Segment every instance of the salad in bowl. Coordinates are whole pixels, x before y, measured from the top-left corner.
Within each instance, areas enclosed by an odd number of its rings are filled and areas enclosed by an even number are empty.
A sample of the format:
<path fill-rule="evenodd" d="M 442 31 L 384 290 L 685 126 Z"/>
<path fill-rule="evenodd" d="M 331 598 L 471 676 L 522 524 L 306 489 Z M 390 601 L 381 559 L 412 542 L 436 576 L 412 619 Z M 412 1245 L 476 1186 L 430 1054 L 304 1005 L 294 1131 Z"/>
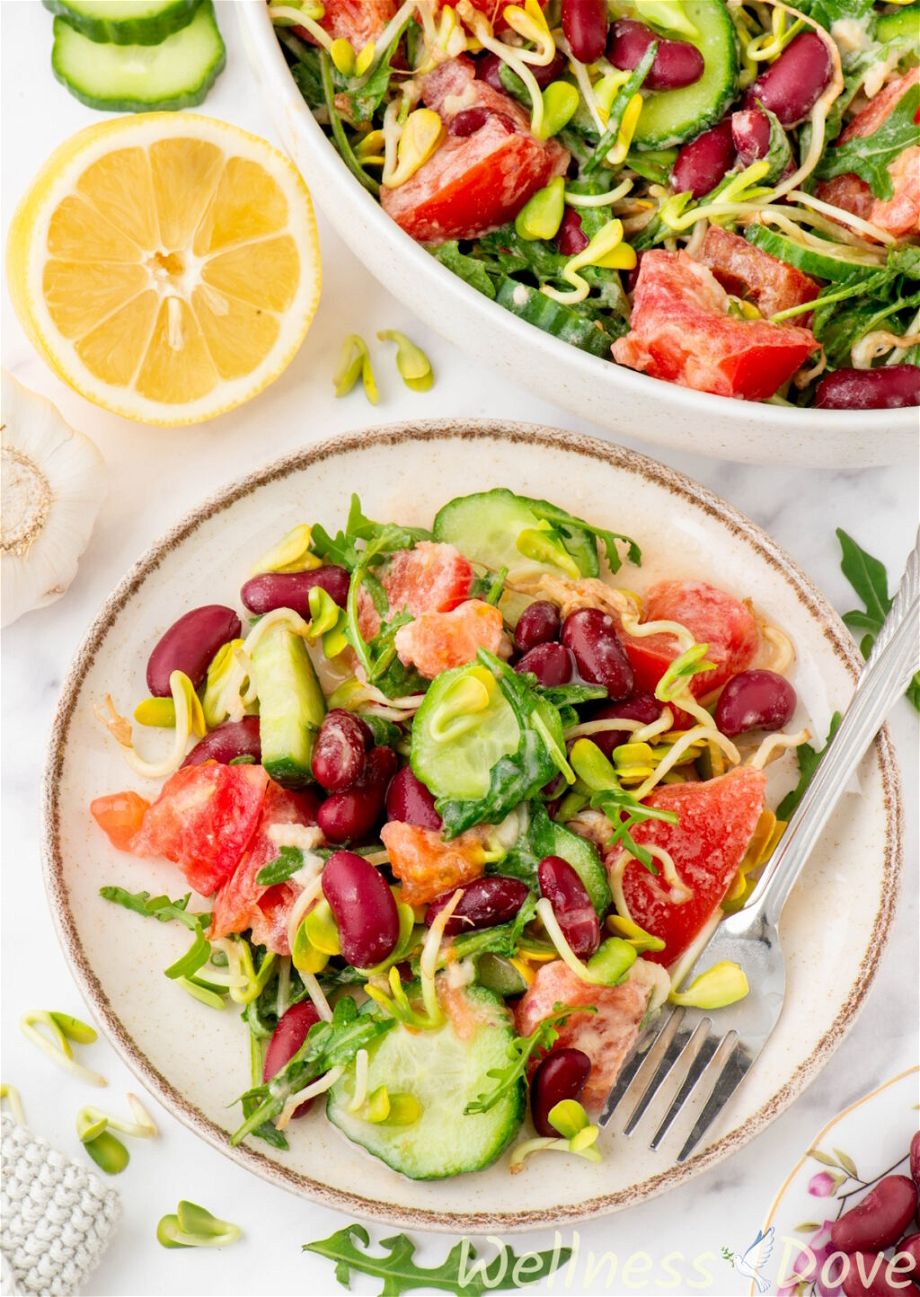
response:
<path fill-rule="evenodd" d="M 252 1071 L 233 1143 L 252 1137 L 287 1148 L 286 1128 L 319 1104 L 338 1131 L 400 1174 L 424 1181 L 480 1170 L 510 1149 L 511 1171 L 544 1152 L 598 1159 L 596 1115 L 640 1033 L 667 1001 L 717 1009 L 755 992 L 736 965 L 719 964 L 683 985 L 703 943 L 725 913 L 741 906 L 784 827 L 791 800 L 768 806 L 766 766 L 810 737 L 795 727 L 794 645 L 747 600 L 702 579 L 657 579 L 640 594 L 642 556 L 636 541 L 549 503 L 499 488 L 449 500 L 426 529 L 368 519 L 355 496 L 341 531 L 299 524 L 257 561 L 240 589 L 241 608 L 213 604 L 187 611 L 152 647 L 134 728 L 109 696 L 100 712 L 131 768 L 156 791 L 103 793 L 88 808 L 115 848 L 172 863 L 189 890 L 175 898 L 104 884 L 101 896 L 137 914 L 187 926 L 192 944 L 165 972 L 176 988 L 217 1009 L 239 1005 Z M 163 756 L 145 756 L 159 727 Z"/>
<path fill-rule="evenodd" d="M 521 319 L 593 356 L 696 391 L 751 401 L 834 411 L 920 405 L 920 87 L 916 63 L 919 6 L 858 0 L 803 0 L 801 9 L 773 0 L 527 0 L 406 1 L 269 4 L 269 14 L 298 88 L 350 171 L 402 230 L 473 288 Z"/>

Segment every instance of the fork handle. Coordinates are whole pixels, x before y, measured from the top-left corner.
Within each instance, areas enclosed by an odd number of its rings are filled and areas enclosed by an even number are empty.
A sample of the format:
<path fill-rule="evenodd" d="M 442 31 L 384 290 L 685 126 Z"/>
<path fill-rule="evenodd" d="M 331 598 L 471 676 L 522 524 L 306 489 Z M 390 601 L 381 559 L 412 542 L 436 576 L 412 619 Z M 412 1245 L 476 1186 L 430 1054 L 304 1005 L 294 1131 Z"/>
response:
<path fill-rule="evenodd" d="M 918 536 L 897 593 L 874 648 L 860 676 L 849 707 L 814 776 L 743 912 L 748 923 L 759 918 L 768 927 L 776 927 L 786 900 L 804 864 L 834 810 L 858 764 L 892 708 L 920 666 L 920 540 Z"/>

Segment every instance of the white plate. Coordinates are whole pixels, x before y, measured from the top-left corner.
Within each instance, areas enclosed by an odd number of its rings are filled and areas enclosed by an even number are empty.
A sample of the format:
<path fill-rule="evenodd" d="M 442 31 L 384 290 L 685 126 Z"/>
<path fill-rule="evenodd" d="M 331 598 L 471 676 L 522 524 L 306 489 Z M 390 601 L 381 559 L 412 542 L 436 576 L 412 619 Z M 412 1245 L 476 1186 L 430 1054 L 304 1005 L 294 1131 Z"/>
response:
<path fill-rule="evenodd" d="M 101 883 L 181 895 L 184 881 L 175 866 L 126 856 L 111 849 L 88 815 L 88 803 L 100 794 L 138 785 L 93 711 L 108 691 L 125 710 L 143 694 L 147 652 L 166 627 L 185 610 L 216 599 L 233 604 L 252 558 L 300 520 L 339 526 L 356 490 L 370 516 L 428 526 L 437 507 L 454 495 L 504 485 L 634 535 L 645 551 L 644 567 L 627 572 L 628 584 L 640 589 L 663 575 L 708 577 L 755 604 L 791 634 L 800 652 L 795 676 L 802 716 L 823 737 L 833 710 L 847 703 L 859 663 L 852 638 L 823 599 L 765 533 L 701 486 L 641 456 L 601 442 L 527 425 L 443 423 L 376 429 L 310 449 L 267 467 L 204 505 L 150 551 L 115 590 L 87 637 L 67 678 L 56 720 L 45 784 L 45 867 L 51 907 L 77 978 L 104 1030 L 141 1078 L 177 1116 L 235 1159 L 277 1183 L 346 1210 L 405 1224 L 498 1231 L 583 1218 L 642 1200 L 694 1175 L 754 1136 L 795 1097 L 837 1046 L 863 1000 L 887 933 L 899 875 L 899 789 L 889 741 L 884 732 L 860 769 L 860 795 L 846 797 L 783 915 L 782 936 L 788 959 L 788 1007 L 762 1059 L 701 1152 L 681 1168 L 635 1141 L 622 1141 L 598 1167 L 573 1158 L 537 1159 L 511 1182 L 505 1160 L 483 1173 L 425 1185 L 405 1180 L 349 1143 L 318 1114 L 293 1126 L 291 1152 L 279 1153 L 257 1143 L 230 1151 L 226 1136 L 238 1123 L 238 1108 L 227 1107 L 249 1083 L 246 1035 L 234 1013 L 213 1011 L 190 999 L 161 972 L 187 945 L 186 932 L 132 915 L 98 897 Z M 788 757 L 771 769 L 779 786 L 790 783 L 794 763 Z"/>
<path fill-rule="evenodd" d="M 236 8 L 254 72 L 282 142 L 337 231 L 377 279 L 433 329 L 518 384 L 612 432 L 636 437 L 650 443 L 742 462 L 806 465 L 841 468 L 916 462 L 918 419 L 917 409 L 837 412 L 787 408 L 708 395 L 658 380 L 587 354 L 524 322 L 489 300 L 451 273 L 394 223 L 348 170 L 316 122 L 292 79 L 263 0 L 237 0 Z"/>

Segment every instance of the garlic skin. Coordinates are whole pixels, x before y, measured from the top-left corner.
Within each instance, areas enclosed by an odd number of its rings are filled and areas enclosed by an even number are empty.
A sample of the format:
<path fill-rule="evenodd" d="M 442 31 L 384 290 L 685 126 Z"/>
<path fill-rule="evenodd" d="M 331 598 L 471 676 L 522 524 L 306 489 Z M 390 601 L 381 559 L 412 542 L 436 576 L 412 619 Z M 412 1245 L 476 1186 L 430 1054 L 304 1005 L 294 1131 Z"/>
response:
<path fill-rule="evenodd" d="M 7 372 L 2 370 L 0 460 L 0 627 L 9 625 L 30 610 L 50 604 L 64 593 L 77 573 L 78 559 L 86 548 L 106 489 L 104 462 L 94 444 L 82 434 L 70 428 L 52 403 L 23 386 Z"/>

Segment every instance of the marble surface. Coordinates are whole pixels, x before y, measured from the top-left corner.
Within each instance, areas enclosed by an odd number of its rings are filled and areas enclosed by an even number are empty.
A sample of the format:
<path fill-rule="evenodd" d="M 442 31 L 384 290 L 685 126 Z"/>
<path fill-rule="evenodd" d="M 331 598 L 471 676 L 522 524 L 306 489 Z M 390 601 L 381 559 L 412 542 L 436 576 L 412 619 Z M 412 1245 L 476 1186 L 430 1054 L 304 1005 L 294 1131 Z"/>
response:
<path fill-rule="evenodd" d="M 206 427 L 169 431 L 141 428 L 97 410 L 63 388 L 36 358 L 3 297 L 3 363 L 24 382 L 54 399 L 71 422 L 94 438 L 107 461 L 110 490 L 90 547 L 69 594 L 51 608 L 26 616 L 3 636 L 3 1080 L 20 1088 L 33 1129 L 79 1157 L 73 1124 L 76 1108 L 100 1097 L 58 1071 L 19 1034 L 20 1014 L 37 1006 L 84 1013 L 48 916 L 39 863 L 39 780 L 50 722 L 65 667 L 99 605 L 130 563 L 199 499 L 263 461 L 337 432 L 416 417 L 500 415 L 603 434 L 470 363 L 437 336 L 424 337 L 417 323 L 372 281 L 336 238 L 332 221 L 320 218 L 325 280 L 322 305 L 306 344 L 283 378 L 256 402 Z M 582 1294 L 699 1292 L 738 1297 L 747 1287 L 719 1254 L 723 1246 L 742 1251 L 756 1233 L 777 1188 L 816 1130 L 852 1100 L 917 1061 L 917 716 L 902 702 L 891 720 L 902 768 L 906 804 L 905 883 L 893 932 L 863 1014 L 828 1066 L 792 1108 L 734 1158 L 667 1197 L 565 1233 L 562 1242 L 580 1249 L 570 1267 L 538 1290 Z M 330 1294 L 336 1289 L 331 1266 L 300 1247 L 341 1227 L 346 1220 L 254 1179 L 203 1144 L 151 1101 L 162 1136 L 155 1144 L 132 1143 L 132 1163 L 118 1181 L 125 1215 L 111 1250 L 86 1291 L 94 1294 Z M 843 525 L 897 573 L 913 541 L 917 515 L 917 472 L 901 469 L 843 473 L 745 467 L 672 453 L 658 456 L 724 495 L 769 530 L 842 611 L 852 603 L 839 569 L 834 527 Z M 39 163 L 58 142 L 97 116 L 77 103 L 53 80 L 49 66 L 50 18 L 36 0 L 4 0 L 1 5 L 3 96 L 3 227 Z M 371 409 L 360 393 L 336 402 L 330 380 L 344 334 L 402 328 L 428 348 L 439 379 L 427 395 L 407 393 L 383 357 L 379 366 L 381 403 Z M 225 1252 L 164 1251 L 154 1240 L 155 1222 L 181 1198 L 197 1201 L 244 1226 L 245 1239 Z M 217 4 L 228 45 L 228 66 L 205 109 L 272 138 L 269 116 L 255 99 L 230 3 Z M 115 1111 L 137 1084 L 107 1045 L 99 1042 L 85 1056 L 110 1079 L 104 1102 Z M 444 1257 L 448 1239 L 419 1236 L 419 1258 L 428 1264 Z M 551 1232 L 515 1237 L 517 1251 L 554 1246 Z M 356 1293 L 379 1291 L 369 1280 L 356 1278 Z"/>

